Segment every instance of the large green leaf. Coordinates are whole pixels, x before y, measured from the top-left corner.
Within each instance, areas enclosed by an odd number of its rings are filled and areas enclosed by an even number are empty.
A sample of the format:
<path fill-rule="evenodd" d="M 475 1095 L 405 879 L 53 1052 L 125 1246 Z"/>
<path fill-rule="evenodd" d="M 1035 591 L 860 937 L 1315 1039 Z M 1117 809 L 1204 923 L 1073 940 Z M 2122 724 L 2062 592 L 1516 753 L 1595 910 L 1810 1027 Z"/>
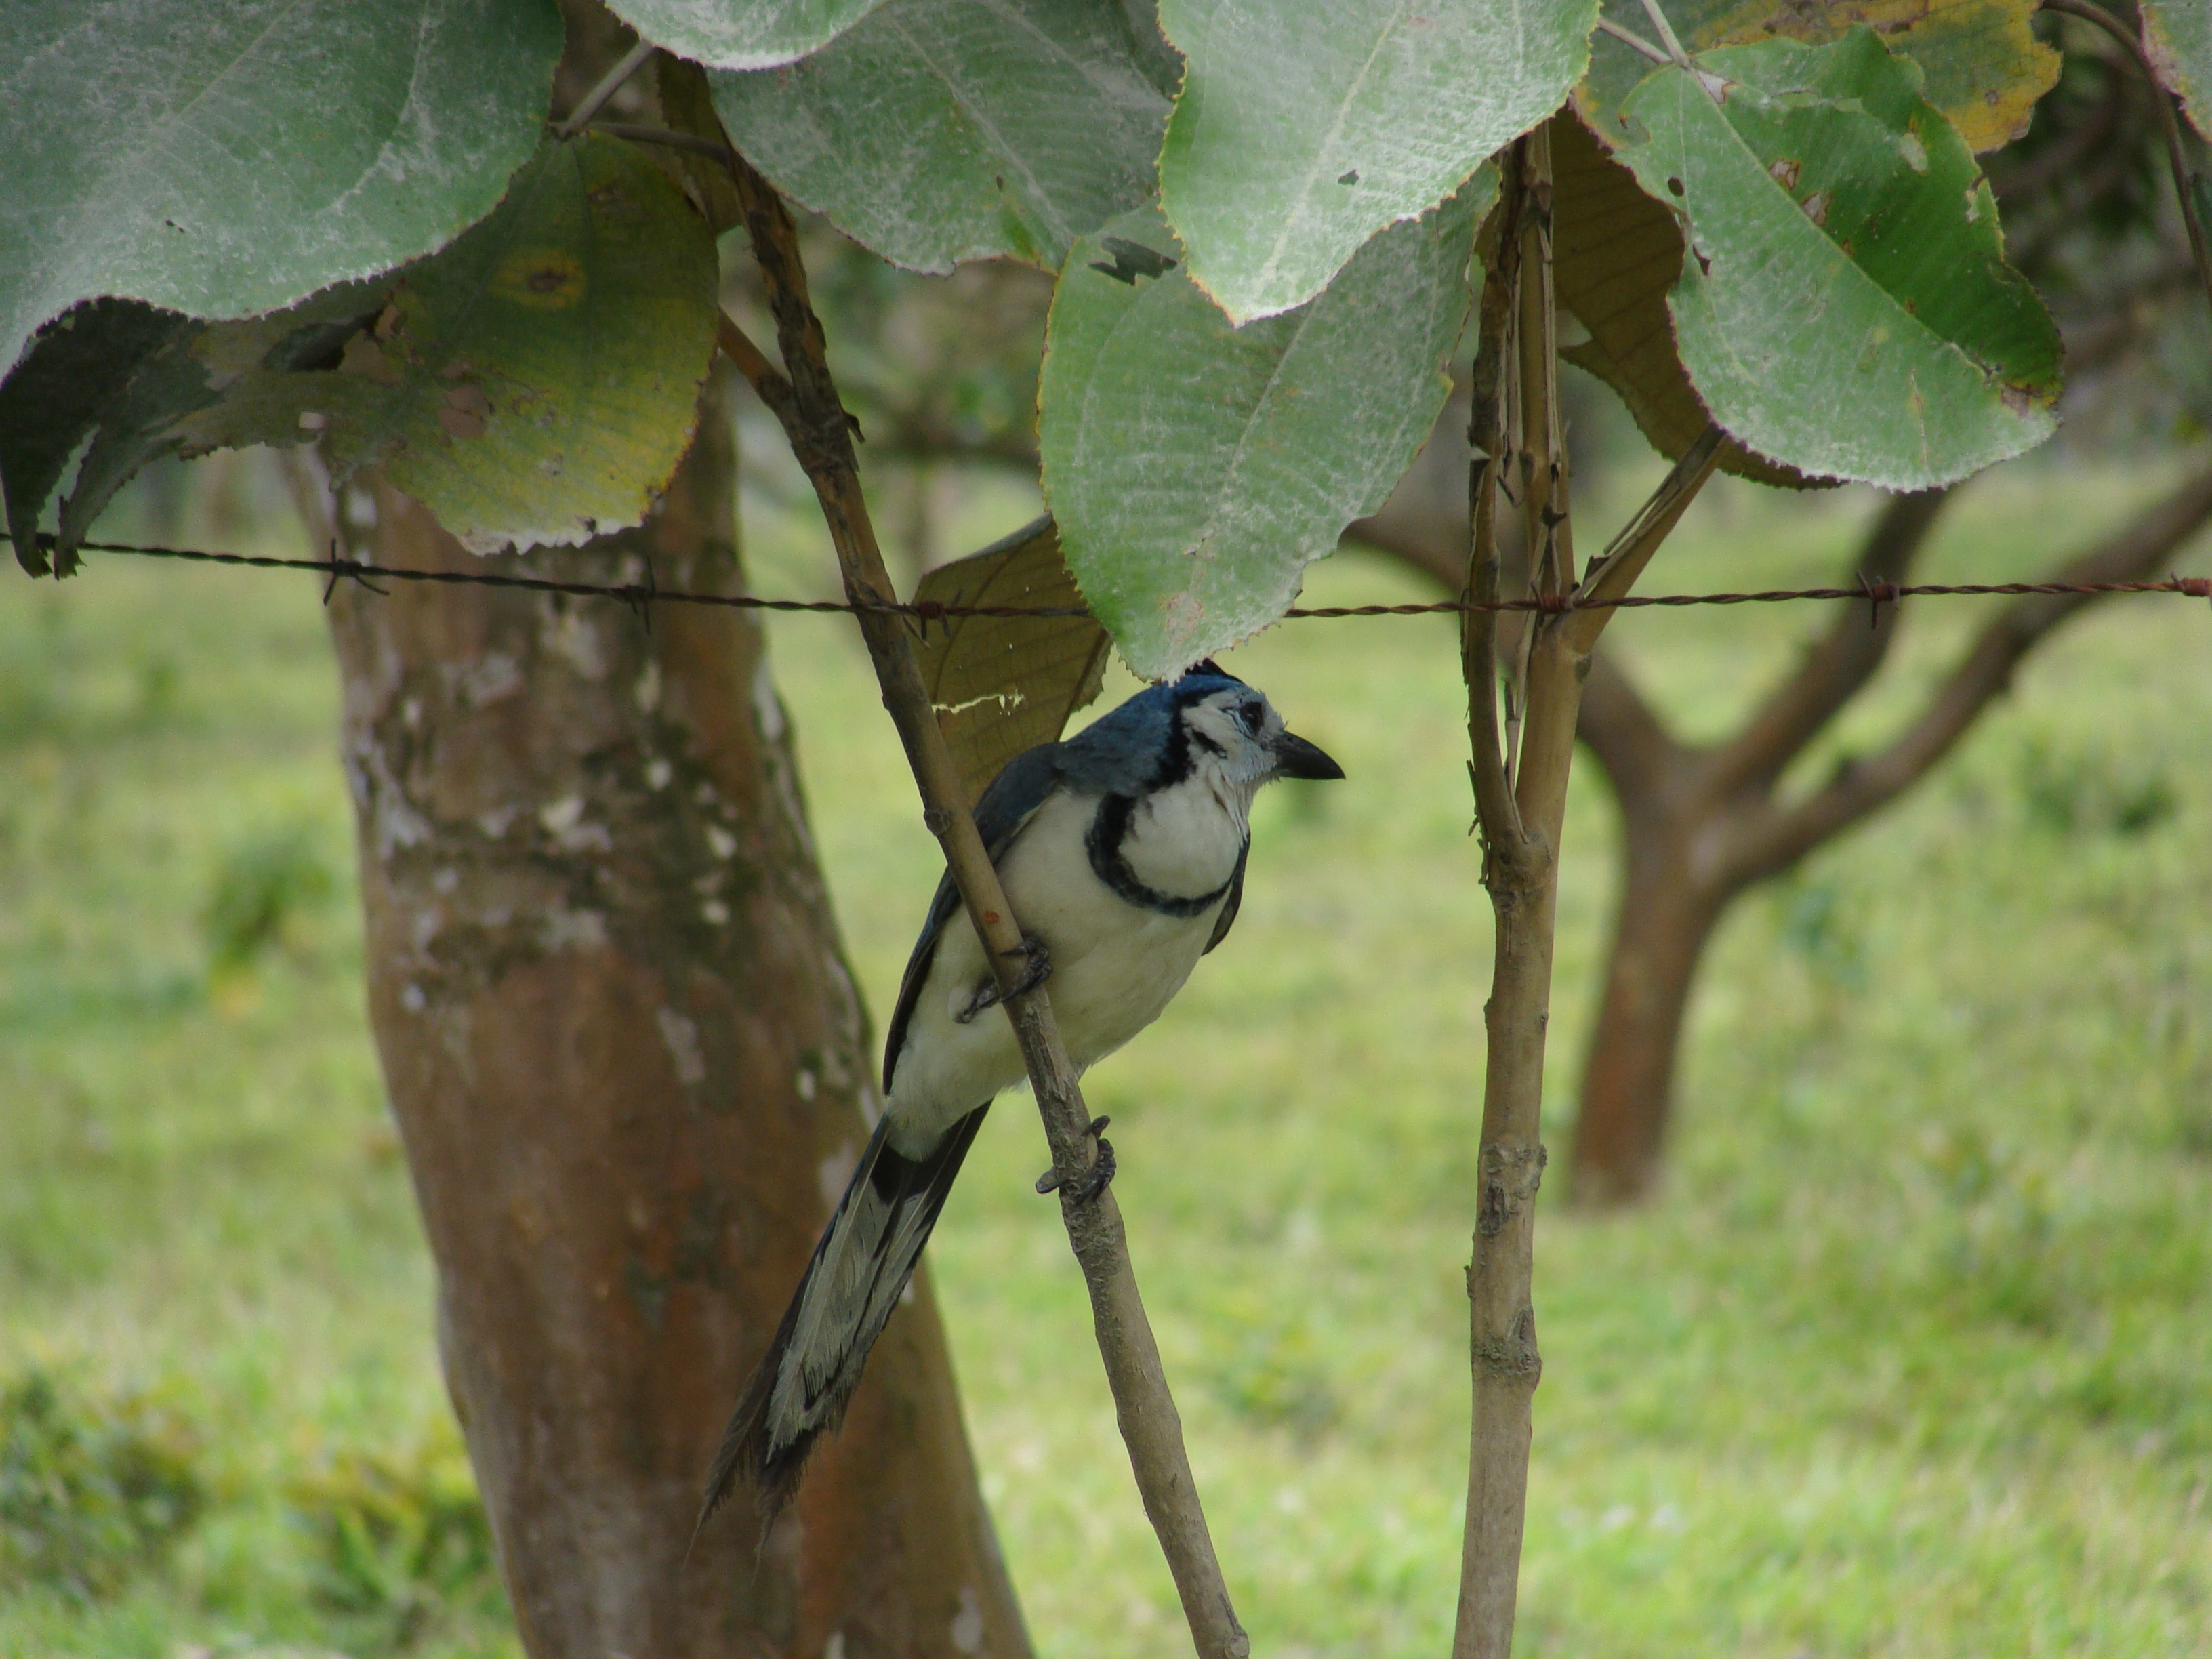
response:
<path fill-rule="evenodd" d="M 1667 296 L 1680 276 L 1685 251 L 1680 223 L 1674 214 L 1646 194 L 1628 168 L 1607 155 L 1571 107 L 1557 112 L 1548 122 L 1554 186 L 1553 247 L 1557 298 L 1588 331 L 1586 339 L 1561 347 L 1561 356 L 1606 382 L 1619 395 L 1648 441 L 1670 460 L 1678 459 L 1704 432 L 1711 419 L 1677 354 Z M 1814 482 L 1729 442 L 1722 445 L 1717 464 L 1722 471 L 1772 485 L 1802 488 Z"/>
<path fill-rule="evenodd" d="M 1585 69 L 1595 0 L 1443 0 L 1422 7 L 1357 0 L 1162 0 L 1161 23 L 1189 63 L 1159 162 L 1164 210 L 1188 253 L 1190 275 L 1237 321 L 1284 312 L 1317 294 L 1363 244 L 1383 227 L 1419 215 L 1454 193 L 1492 152 L 1554 110 Z"/>
<path fill-rule="evenodd" d="M 85 297 L 125 295 L 198 317 L 234 317 L 286 306 L 334 282 L 391 268 L 440 246 L 490 210 L 538 142 L 562 32 L 550 0 L 16 0 L 0 5 L 0 369 L 10 366 L 35 328 Z"/>
<path fill-rule="evenodd" d="M 2212 0 L 2139 0 L 2143 45 L 2153 66 L 2165 87 L 2180 98 L 2190 122 L 2200 135 L 2212 137 Z"/>
<path fill-rule="evenodd" d="M 712 67 L 737 70 L 771 68 L 799 60 L 821 49 L 868 15 L 883 0 L 610 0 L 610 9 L 634 26 L 641 37 L 678 55 Z"/>
<path fill-rule="evenodd" d="M 943 272 L 965 258 L 1010 256 L 1056 267 L 1074 239 L 1148 198 L 1169 106 L 1149 76 L 1135 27 L 1119 0 L 891 0 L 823 51 L 788 70 L 714 76 L 714 105 L 733 143 L 781 190 L 883 257 L 914 270 Z"/>
<path fill-rule="evenodd" d="M 1680 357 L 1698 394 L 1724 430 L 1761 454 L 1809 473 L 1915 489 L 1953 481 L 2032 447 L 2051 434 L 2061 370 L 2058 336 L 2030 286 L 2005 264 L 1994 200 L 1966 143 L 1918 94 L 1919 74 L 1863 27 L 1826 46 L 1780 40 L 1701 54 L 1699 75 L 1665 67 L 1641 83 L 1625 106 L 1628 136 L 1617 152 L 1650 195 L 1679 202 L 1691 251 L 1669 300 Z"/>
<path fill-rule="evenodd" d="M 1175 262 L 1175 244 L 1155 210 L 1133 212 L 1078 245 L 1061 276 L 1050 318 L 1040 397 L 1044 483 L 1070 566 L 1123 656 L 1139 674 L 1162 678 L 1275 620 L 1296 597 L 1304 565 L 1332 550 L 1345 525 L 1379 506 L 1426 437 L 1449 388 L 1443 371 L 1466 318 L 1473 230 L 1495 196 L 1495 174 L 1487 168 L 1438 210 L 1390 228 L 1363 247 L 1323 293 L 1296 311 L 1233 327 Z"/>
<path fill-rule="evenodd" d="M 715 334 L 717 269 L 711 232 L 653 161 L 621 141 L 591 135 L 545 147 L 489 219 L 431 258 L 386 279 L 343 286 L 285 312 L 237 322 L 162 328 L 134 313 L 79 312 L 47 333 L 0 392 L 0 434 L 12 430 L 63 349 L 100 365 L 106 385 L 85 400 L 94 432 L 60 516 L 61 567 L 114 490 L 153 454 L 320 438 L 341 472 L 374 461 L 471 547 L 570 543 L 641 520 L 687 447 Z M 14 467 L 9 471 L 11 520 L 18 510 Z M 44 497 L 23 503 L 33 523 Z"/>
<path fill-rule="evenodd" d="M 1686 50 L 1693 53 L 1779 37 L 1815 45 L 1834 41 L 1856 25 L 1871 27 L 1898 53 L 1916 62 L 1925 77 L 1923 95 L 1946 116 L 1977 153 L 1993 149 L 2025 132 L 2036 101 L 2056 83 L 2061 65 L 2060 53 L 2035 38 L 2031 27 L 2040 0 L 1664 0 L 1663 9 Z M 1650 58 L 1602 31 L 1594 36 L 1589 72 L 1575 90 L 1576 107 L 1607 144 L 1619 140 L 1619 111 L 1628 93 L 1655 67 Z M 1640 0 L 1605 0 L 1604 15 L 1650 41 L 1654 34 Z"/>

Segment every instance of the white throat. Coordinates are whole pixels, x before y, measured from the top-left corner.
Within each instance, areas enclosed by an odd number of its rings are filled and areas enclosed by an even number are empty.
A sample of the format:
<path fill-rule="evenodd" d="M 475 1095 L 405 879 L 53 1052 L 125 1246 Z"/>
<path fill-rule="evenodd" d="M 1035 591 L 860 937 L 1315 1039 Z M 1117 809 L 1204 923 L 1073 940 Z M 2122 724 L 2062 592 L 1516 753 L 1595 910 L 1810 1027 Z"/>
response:
<path fill-rule="evenodd" d="M 1175 896 L 1193 896 L 1216 890 L 1231 878 L 1249 834 L 1249 811 L 1260 780 L 1237 778 L 1223 767 L 1218 757 L 1205 754 L 1183 781 L 1139 800 L 1121 850 L 1133 874 L 1146 885 Z"/>

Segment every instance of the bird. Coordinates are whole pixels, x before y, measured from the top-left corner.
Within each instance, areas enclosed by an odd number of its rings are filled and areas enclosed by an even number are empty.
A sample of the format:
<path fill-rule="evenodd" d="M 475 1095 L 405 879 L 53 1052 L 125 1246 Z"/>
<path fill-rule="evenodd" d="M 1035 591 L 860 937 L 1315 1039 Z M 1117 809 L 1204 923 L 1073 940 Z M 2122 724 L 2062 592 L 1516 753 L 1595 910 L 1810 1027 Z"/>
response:
<path fill-rule="evenodd" d="M 1224 940 L 1239 913 L 1249 847 L 1249 809 L 1259 788 L 1277 778 L 1342 779 L 1343 769 L 1316 744 L 1290 732 L 1264 695 L 1208 660 L 1139 692 L 1070 739 L 1033 746 L 1006 763 L 976 802 L 975 823 L 1023 930 L 1023 970 L 1004 994 L 974 928 L 955 924 L 962 905 L 949 872 L 940 880 L 904 971 L 886 1036 L 883 1078 L 885 1107 L 781 1321 L 738 1401 L 710 1471 L 694 1540 L 743 1479 L 757 1492 L 763 1535 L 797 1491 L 810 1451 L 840 1423 L 872 1346 L 897 1303 L 993 1099 L 1026 1075 L 1011 1022 L 981 1017 L 997 1003 L 1046 981 L 1067 1053 L 1079 1072 L 1115 1051 L 1158 1016 L 1204 956 Z M 1103 1116 L 1090 1126 L 1099 1152 L 1074 1200 L 1093 1201 L 1116 1168 Z"/>

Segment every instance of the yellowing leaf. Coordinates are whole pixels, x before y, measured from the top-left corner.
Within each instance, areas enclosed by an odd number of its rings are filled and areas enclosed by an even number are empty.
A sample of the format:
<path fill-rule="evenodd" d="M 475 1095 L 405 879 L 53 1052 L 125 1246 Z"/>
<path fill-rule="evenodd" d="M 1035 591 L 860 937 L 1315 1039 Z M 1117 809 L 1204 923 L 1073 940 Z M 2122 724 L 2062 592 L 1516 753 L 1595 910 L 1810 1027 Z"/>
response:
<path fill-rule="evenodd" d="M 2058 52 L 2036 40 L 2030 27 L 2037 0 L 1666 0 L 1665 9 L 1685 47 L 1693 53 L 1780 38 L 1820 45 L 1838 40 L 1850 28 L 1863 23 L 1923 71 L 1923 97 L 1942 112 L 1976 153 L 1994 149 L 2024 133 L 2037 100 L 2055 85 L 2062 62 Z M 1594 36 L 1591 69 L 1575 93 L 1576 106 L 1607 145 L 1618 142 L 1620 107 L 1630 89 L 1656 66 L 1623 43 L 1602 33 Z M 1603 15 L 1649 40 L 1651 27 L 1638 0 L 1607 0 Z"/>

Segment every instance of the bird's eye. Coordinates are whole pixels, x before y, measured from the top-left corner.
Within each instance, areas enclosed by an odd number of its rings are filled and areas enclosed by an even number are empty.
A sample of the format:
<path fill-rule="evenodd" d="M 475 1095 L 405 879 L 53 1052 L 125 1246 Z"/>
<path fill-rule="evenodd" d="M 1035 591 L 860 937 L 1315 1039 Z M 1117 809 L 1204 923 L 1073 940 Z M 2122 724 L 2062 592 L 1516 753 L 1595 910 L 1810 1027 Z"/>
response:
<path fill-rule="evenodd" d="M 1249 732 L 1255 736 L 1259 734 L 1265 720 L 1266 712 L 1265 705 L 1255 702 L 1242 706 L 1238 711 L 1240 718 Z"/>

